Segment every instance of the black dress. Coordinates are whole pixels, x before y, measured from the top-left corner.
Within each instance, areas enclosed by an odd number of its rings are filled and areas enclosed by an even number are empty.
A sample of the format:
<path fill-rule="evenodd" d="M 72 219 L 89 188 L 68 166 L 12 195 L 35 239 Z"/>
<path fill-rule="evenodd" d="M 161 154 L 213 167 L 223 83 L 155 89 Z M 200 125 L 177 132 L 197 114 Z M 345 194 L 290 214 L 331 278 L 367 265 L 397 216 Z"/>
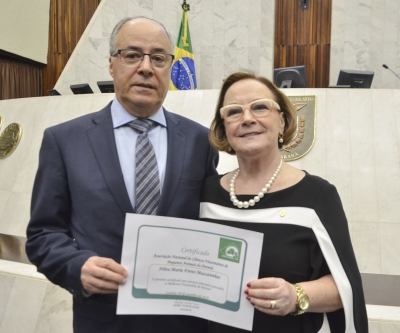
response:
<path fill-rule="evenodd" d="M 254 206 L 244 209 L 239 209 L 232 204 L 229 194 L 220 184 L 221 175 L 208 178 L 202 196 L 200 212 L 200 219 L 207 221 L 260 232 L 264 234 L 259 277 L 280 277 L 291 283 L 315 280 L 328 274 L 332 274 L 339 289 L 344 308 L 332 313 L 308 313 L 298 316 L 271 316 L 255 310 L 252 332 L 275 332 L 280 333 L 349 332 L 368 333 L 368 324 L 361 280 L 351 243 L 346 218 L 336 188 L 321 178 L 307 174 L 299 183 L 288 188 L 267 194 Z M 248 332 L 221 324 L 210 322 L 209 333 L 236 332 Z M 253 199 L 252 195 L 239 195 L 238 199 L 242 201 Z"/>

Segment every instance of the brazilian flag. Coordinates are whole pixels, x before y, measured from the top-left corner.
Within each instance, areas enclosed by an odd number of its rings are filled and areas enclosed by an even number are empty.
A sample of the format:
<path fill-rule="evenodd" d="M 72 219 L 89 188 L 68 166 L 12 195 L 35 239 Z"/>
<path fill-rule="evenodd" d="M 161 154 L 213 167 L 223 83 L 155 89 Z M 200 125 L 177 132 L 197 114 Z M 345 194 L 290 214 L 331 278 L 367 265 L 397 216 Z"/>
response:
<path fill-rule="evenodd" d="M 193 56 L 191 41 L 188 23 L 187 13 L 190 9 L 190 7 L 185 0 L 182 6 L 183 10 L 181 23 L 177 43 L 175 47 L 175 60 L 172 67 L 170 86 L 170 90 L 188 90 L 197 88 L 194 59 L 194 54 Z"/>

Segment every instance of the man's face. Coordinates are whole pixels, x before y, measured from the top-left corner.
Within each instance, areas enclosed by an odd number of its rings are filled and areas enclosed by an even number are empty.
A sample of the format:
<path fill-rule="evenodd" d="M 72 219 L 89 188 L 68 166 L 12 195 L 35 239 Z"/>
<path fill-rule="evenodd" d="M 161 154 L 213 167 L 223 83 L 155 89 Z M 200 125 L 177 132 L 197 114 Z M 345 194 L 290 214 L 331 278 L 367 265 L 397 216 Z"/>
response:
<path fill-rule="evenodd" d="M 124 107 L 129 112 L 139 118 L 145 118 L 155 113 L 161 106 L 164 100 L 168 90 L 171 71 L 171 66 L 164 68 L 159 68 L 152 66 L 149 56 L 144 56 L 143 60 L 139 65 L 134 67 L 126 65 L 121 62 L 120 55 L 114 57 L 110 57 L 109 71 L 114 80 L 114 87 L 116 96 L 118 100 Z M 131 48 L 146 53 L 167 53 L 172 54 L 171 45 L 169 38 L 163 28 L 155 22 L 145 19 L 126 22 L 117 34 L 116 49 L 122 49 Z"/>

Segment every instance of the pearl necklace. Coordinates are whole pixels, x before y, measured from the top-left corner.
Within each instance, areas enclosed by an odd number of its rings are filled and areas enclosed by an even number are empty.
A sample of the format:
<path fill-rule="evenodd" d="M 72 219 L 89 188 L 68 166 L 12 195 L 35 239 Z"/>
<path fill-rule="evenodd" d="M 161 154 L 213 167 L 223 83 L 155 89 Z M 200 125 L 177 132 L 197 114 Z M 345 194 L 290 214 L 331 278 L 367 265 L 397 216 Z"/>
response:
<path fill-rule="evenodd" d="M 235 193 L 235 184 L 236 180 L 239 175 L 240 171 L 240 169 L 238 169 L 234 176 L 232 178 L 230 182 L 230 198 L 233 203 L 233 205 L 238 207 L 239 208 L 247 208 L 250 206 L 254 206 L 255 204 L 256 203 L 260 201 L 260 199 L 264 197 L 264 193 L 265 195 L 271 187 L 273 183 L 277 177 L 281 169 L 282 165 L 282 158 L 277 169 L 266 185 L 262 188 L 261 192 L 252 199 L 248 201 L 244 201 L 244 202 L 238 200 Z"/>

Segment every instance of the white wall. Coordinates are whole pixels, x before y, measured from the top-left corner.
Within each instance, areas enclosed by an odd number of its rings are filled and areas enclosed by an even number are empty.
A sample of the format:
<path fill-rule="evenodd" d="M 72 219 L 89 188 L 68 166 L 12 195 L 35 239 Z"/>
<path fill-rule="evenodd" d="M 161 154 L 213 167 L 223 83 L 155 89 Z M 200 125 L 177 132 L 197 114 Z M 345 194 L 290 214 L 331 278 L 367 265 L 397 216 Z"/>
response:
<path fill-rule="evenodd" d="M 0 0 L 0 49 L 42 63 L 47 64 L 48 42 L 49 18 L 50 0 Z"/>

